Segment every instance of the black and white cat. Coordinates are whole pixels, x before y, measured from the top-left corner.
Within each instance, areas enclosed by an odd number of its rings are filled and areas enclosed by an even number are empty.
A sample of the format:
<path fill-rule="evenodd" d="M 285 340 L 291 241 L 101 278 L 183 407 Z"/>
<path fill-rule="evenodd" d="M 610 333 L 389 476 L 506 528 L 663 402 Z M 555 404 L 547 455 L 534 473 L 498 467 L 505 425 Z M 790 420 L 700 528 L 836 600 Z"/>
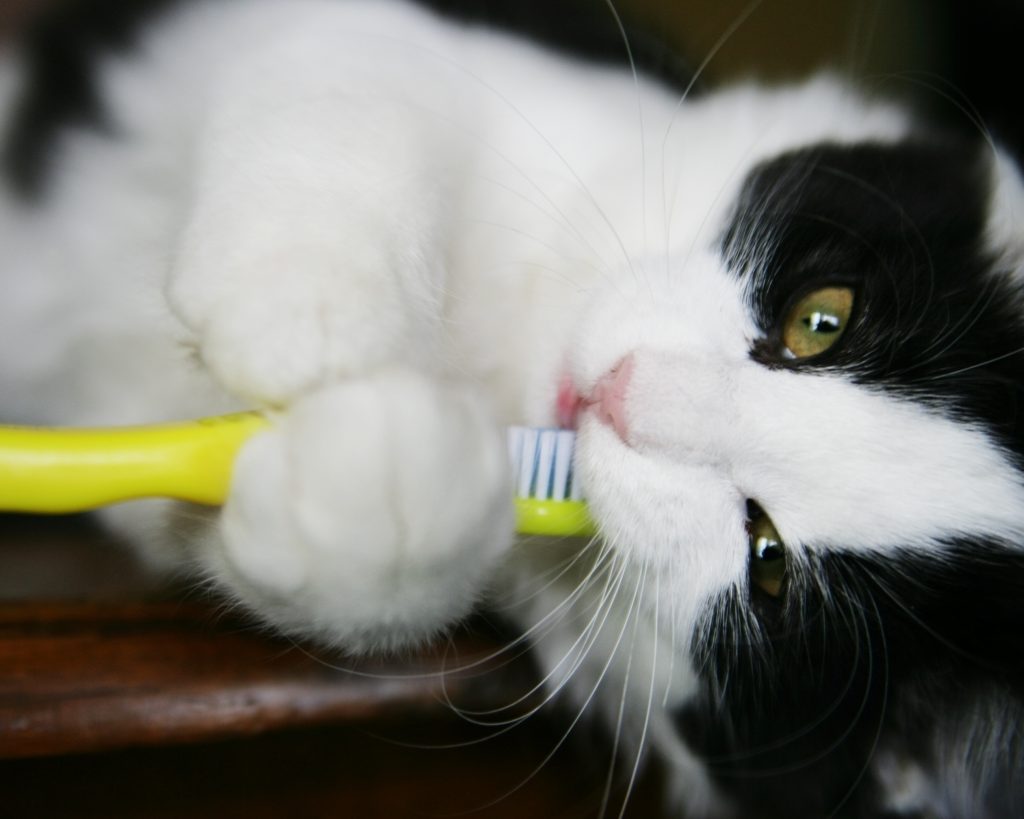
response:
<path fill-rule="evenodd" d="M 244 406 L 273 407 L 278 423 L 244 447 L 228 503 L 218 516 L 155 501 L 107 509 L 106 518 L 168 565 L 192 564 L 266 621 L 354 652 L 406 645 L 444 630 L 494 589 L 536 641 L 551 683 L 663 759 L 685 815 L 1010 817 L 1024 814 L 1024 376 L 1024 187 L 1013 164 L 986 139 L 947 139 L 828 77 L 777 90 L 743 85 L 689 100 L 664 81 L 451 19 L 399 0 L 196 0 L 124 4 L 139 20 L 107 19 L 109 39 L 55 23 L 0 64 L 7 180 L 0 207 L 0 420 L 101 425 L 179 419 Z M 566 544 L 514 545 L 502 429 L 508 423 L 578 426 L 578 468 L 602 536 L 566 566 Z"/>

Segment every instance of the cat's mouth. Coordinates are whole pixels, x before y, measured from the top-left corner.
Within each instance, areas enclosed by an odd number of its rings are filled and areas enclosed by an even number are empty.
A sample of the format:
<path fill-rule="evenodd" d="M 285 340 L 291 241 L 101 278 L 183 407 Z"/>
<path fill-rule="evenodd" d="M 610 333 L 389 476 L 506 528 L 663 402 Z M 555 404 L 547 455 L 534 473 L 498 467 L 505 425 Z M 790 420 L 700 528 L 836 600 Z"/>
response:
<path fill-rule="evenodd" d="M 626 399 L 634 368 L 633 354 L 629 354 L 623 358 L 598 380 L 587 394 L 579 392 L 570 374 L 562 374 L 556 400 L 556 415 L 559 426 L 565 429 L 576 429 L 582 412 L 591 411 L 599 420 L 612 428 L 623 442 L 628 443 L 629 430 L 626 406 Z"/>

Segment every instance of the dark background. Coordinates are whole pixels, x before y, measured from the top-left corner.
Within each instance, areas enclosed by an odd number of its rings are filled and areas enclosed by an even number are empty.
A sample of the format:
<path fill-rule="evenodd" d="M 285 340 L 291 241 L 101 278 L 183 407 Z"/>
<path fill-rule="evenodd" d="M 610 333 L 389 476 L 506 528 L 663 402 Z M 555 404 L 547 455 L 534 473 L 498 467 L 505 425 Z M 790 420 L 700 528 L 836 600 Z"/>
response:
<path fill-rule="evenodd" d="M 684 53 L 693 67 L 699 65 L 714 51 L 704 75 L 710 85 L 746 77 L 774 80 L 799 77 L 821 68 L 833 68 L 887 94 L 913 96 L 942 117 L 968 122 L 975 110 L 992 131 L 1019 150 L 1024 144 L 1024 119 L 1018 82 L 1023 73 L 1019 64 L 1024 26 L 1024 0 L 761 0 L 616 0 L 616 6 L 624 17 L 648 27 Z M 68 0 L 1 0 L 0 5 L 0 38 L 7 38 L 37 10 Z M 749 12 L 744 22 L 716 47 L 735 22 Z M 69 0 L 86 6 L 91 0 Z"/>

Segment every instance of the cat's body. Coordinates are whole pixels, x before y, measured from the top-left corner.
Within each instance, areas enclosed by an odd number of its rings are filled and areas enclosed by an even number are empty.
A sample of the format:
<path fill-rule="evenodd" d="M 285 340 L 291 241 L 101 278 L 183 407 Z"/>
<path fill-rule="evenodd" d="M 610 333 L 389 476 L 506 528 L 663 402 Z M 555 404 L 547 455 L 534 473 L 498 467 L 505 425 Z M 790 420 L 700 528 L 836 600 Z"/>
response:
<path fill-rule="evenodd" d="M 1021 289 L 1023 193 L 1014 168 L 985 145 L 928 139 L 905 114 L 825 79 L 777 92 L 745 86 L 680 104 L 679 92 L 618 68 L 567 58 L 491 30 L 454 25 L 401 2 L 254 0 L 179 4 L 144 28 L 129 51 L 111 51 L 94 67 L 102 118 L 82 123 L 72 105 L 31 128 L 32 79 L 10 59 L 0 68 L 0 100 L 23 133 L 0 207 L 0 420 L 84 424 L 150 422 L 257 404 L 279 412 L 277 428 L 245 447 L 223 516 L 149 502 L 109 511 L 107 517 L 172 567 L 188 561 L 268 621 L 356 652 L 420 640 L 455 622 L 491 588 L 527 629 L 538 623 L 537 655 L 578 706 L 606 711 L 629 747 L 649 746 L 666 760 L 674 793 L 693 814 L 1009 816 L 1022 809 L 1022 639 L 1015 633 L 1024 598 L 1024 446 Z M 501 425 L 579 423 L 579 470 L 607 545 L 593 544 L 565 573 L 553 574 L 572 546 L 512 546 Z M 781 342 L 793 301 L 821 287 L 852 291 L 854 308 L 838 341 L 819 355 L 794 357 Z M 787 569 L 781 588 L 758 576 L 747 524 L 764 510 L 784 541 Z"/>

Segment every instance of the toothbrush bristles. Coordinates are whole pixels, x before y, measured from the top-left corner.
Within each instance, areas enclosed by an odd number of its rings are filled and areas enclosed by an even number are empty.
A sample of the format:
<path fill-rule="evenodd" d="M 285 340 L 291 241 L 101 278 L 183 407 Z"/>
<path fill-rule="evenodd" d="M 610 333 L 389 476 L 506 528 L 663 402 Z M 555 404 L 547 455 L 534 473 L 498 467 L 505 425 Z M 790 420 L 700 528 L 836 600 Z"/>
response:
<path fill-rule="evenodd" d="M 571 430 L 543 429 L 515 426 L 508 429 L 509 456 L 513 471 L 516 493 L 517 497 L 544 500 L 582 500 L 582 494 L 576 478 L 573 459 L 576 435 Z"/>

